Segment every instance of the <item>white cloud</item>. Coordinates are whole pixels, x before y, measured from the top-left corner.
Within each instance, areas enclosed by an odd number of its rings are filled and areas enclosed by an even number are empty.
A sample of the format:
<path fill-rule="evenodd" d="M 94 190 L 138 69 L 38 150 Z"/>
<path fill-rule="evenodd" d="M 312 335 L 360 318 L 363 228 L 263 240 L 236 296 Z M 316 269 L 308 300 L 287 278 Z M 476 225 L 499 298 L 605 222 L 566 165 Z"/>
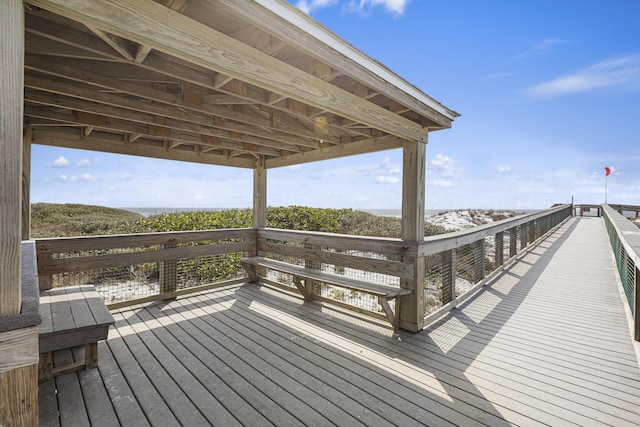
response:
<path fill-rule="evenodd" d="M 92 167 L 99 163 L 99 161 L 97 158 L 93 157 L 94 158 L 87 158 L 77 161 L 75 166 L 81 168 L 85 168 Z"/>
<path fill-rule="evenodd" d="M 352 13 L 367 13 L 376 7 L 383 7 L 386 11 L 396 15 L 400 15 L 404 14 L 406 7 L 410 0 L 349 0 L 344 9 Z M 313 12 L 318 9 L 329 7 L 338 4 L 338 0 L 299 0 L 296 5 L 299 9 L 308 14 Z"/>
<path fill-rule="evenodd" d="M 53 167 L 60 168 L 65 168 L 69 166 L 69 162 L 68 161 L 65 157 L 61 156 L 53 162 Z"/>
<path fill-rule="evenodd" d="M 429 162 L 429 168 L 432 172 L 440 175 L 443 177 L 451 177 L 458 176 L 462 172 L 462 168 L 456 164 L 456 161 L 451 157 L 444 155 L 440 154 L 436 154 L 435 158 Z"/>
<path fill-rule="evenodd" d="M 360 1 L 351 0 L 349 4 L 349 10 L 354 11 L 361 13 L 363 12 L 367 12 L 371 9 L 377 6 L 381 6 L 388 11 L 401 16 L 404 12 L 406 7 L 410 0 L 358 0 Z"/>
<path fill-rule="evenodd" d="M 376 183 L 387 184 L 395 184 L 401 181 L 398 177 L 388 176 L 383 176 L 381 175 L 376 177 Z"/>
<path fill-rule="evenodd" d="M 71 181 L 76 182 L 92 182 L 97 180 L 97 178 L 90 174 L 86 173 L 81 175 L 75 176 L 75 175 L 71 177 Z"/>
<path fill-rule="evenodd" d="M 515 59 L 521 59 L 540 54 L 550 50 L 554 46 L 560 44 L 567 43 L 568 41 L 563 39 L 553 38 L 548 38 L 539 42 L 534 45 L 529 49 L 517 55 L 516 55 Z"/>
<path fill-rule="evenodd" d="M 640 54 L 638 55 L 631 55 L 613 58 L 591 65 L 573 74 L 558 78 L 552 80 L 529 88 L 527 92 L 530 96 L 537 97 L 551 97 L 589 91 L 602 88 L 611 87 L 640 87 Z"/>
<path fill-rule="evenodd" d="M 302 169 L 302 165 L 298 164 L 296 165 L 292 165 L 287 167 L 287 170 L 292 171 L 298 171 Z"/>
<path fill-rule="evenodd" d="M 453 186 L 453 182 L 448 180 L 433 180 L 432 182 L 432 186 L 435 187 L 451 187 Z"/>
<path fill-rule="evenodd" d="M 58 179 L 59 182 L 64 182 L 68 181 L 68 177 L 65 175 L 63 174 L 59 176 Z"/>
<path fill-rule="evenodd" d="M 318 9 L 334 5 L 338 0 L 301 0 L 297 2 L 296 6 L 304 12 L 309 14 L 315 10 Z"/>
<path fill-rule="evenodd" d="M 511 168 L 510 166 L 505 164 L 506 165 L 500 165 L 496 168 L 496 172 L 500 174 L 503 174 L 511 172 Z"/>

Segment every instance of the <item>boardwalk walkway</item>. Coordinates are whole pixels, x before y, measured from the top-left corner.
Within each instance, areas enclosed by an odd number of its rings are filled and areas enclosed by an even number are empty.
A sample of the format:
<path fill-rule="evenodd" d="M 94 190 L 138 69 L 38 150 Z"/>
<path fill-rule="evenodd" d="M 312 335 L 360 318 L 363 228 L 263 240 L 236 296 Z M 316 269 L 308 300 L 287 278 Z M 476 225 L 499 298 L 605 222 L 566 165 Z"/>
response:
<path fill-rule="evenodd" d="M 337 425 L 412 426 L 588 425 L 640 426 L 640 370 L 631 340 L 602 220 L 598 218 L 571 219 L 550 237 L 538 244 L 485 290 L 421 333 L 395 333 L 376 324 L 303 301 L 298 296 L 262 286 L 244 285 L 113 312 L 117 324 L 106 343 L 100 343 L 100 369 L 66 375 L 40 385 L 41 425 L 140 425 Z"/>

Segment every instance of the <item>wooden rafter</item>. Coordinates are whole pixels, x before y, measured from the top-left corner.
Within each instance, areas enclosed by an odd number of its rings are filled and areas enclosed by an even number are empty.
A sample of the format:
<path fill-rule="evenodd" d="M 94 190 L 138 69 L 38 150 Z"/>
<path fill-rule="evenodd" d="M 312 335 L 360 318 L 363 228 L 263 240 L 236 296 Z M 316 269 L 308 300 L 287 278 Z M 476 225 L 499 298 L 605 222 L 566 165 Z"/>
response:
<path fill-rule="evenodd" d="M 409 140 L 422 141 L 426 139 L 426 133 L 422 126 L 373 104 L 365 103 L 355 95 L 328 84 L 318 78 L 269 56 L 196 21 L 149 0 L 140 0 L 133 5 L 123 0 L 28 0 L 32 4 L 66 17 L 98 28 L 104 31 L 163 52 L 180 59 L 242 80 L 271 92 L 277 92 L 315 107 L 379 128 L 384 131 Z M 171 14 L 171 26 L 162 25 Z M 124 26 L 123 22 L 136 24 Z"/>

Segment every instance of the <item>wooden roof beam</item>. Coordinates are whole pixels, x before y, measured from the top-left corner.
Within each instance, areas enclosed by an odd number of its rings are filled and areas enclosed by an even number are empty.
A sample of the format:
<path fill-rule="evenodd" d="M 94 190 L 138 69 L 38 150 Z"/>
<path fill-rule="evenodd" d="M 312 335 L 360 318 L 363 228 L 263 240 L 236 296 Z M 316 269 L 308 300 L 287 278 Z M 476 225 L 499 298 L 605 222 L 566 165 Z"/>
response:
<path fill-rule="evenodd" d="M 126 111 L 110 106 L 104 106 L 72 97 L 57 96 L 44 93 L 35 93 L 28 91 L 25 99 L 30 103 L 60 107 L 79 112 L 75 118 L 64 113 L 53 111 L 49 108 L 35 107 L 29 105 L 25 106 L 25 114 L 29 116 L 65 121 L 80 125 L 91 125 L 128 134 L 138 134 L 150 136 L 169 136 L 173 138 L 193 143 L 199 143 L 202 139 L 202 135 L 206 135 L 227 140 L 239 140 L 250 143 L 255 144 L 263 154 L 277 157 L 282 149 L 291 152 L 301 151 L 298 146 L 287 144 L 278 144 L 274 147 L 272 142 L 236 133 L 224 131 L 204 126 L 191 125 L 162 117 L 162 124 L 157 126 L 157 116 L 147 113 Z M 224 148 L 238 148 L 235 144 L 230 143 Z M 103 119 L 98 122 L 95 117 Z"/>
<path fill-rule="evenodd" d="M 26 0 L 31 4 L 60 15 L 98 28 L 104 31 L 152 48 L 205 68 L 238 78 L 248 83 L 270 91 L 279 93 L 321 109 L 325 109 L 335 114 L 364 123 L 405 139 L 427 142 L 427 132 L 421 125 L 361 99 L 354 95 L 269 56 L 188 17 L 172 11 L 151 0 L 140 0 L 133 4 L 125 0 Z"/>
<path fill-rule="evenodd" d="M 136 144 L 125 144 L 123 136 L 94 131 L 91 136 L 83 136 L 75 129 L 56 128 L 52 129 L 46 128 L 34 128 L 32 141 L 34 144 L 53 145 L 62 147 L 130 155 L 167 159 L 167 153 L 162 146 L 147 140 L 139 139 Z M 255 164 L 254 159 L 240 158 L 230 158 L 226 156 L 209 153 L 205 155 L 198 155 L 191 150 L 172 150 L 169 157 L 173 160 L 234 167 L 253 168 Z"/>
<path fill-rule="evenodd" d="M 293 154 L 285 157 L 265 159 L 265 169 L 295 165 L 299 164 L 344 157 L 393 149 L 402 148 L 406 140 L 393 136 L 386 136 L 375 138 L 331 146 L 318 150 Z"/>
<path fill-rule="evenodd" d="M 195 105 L 185 102 L 178 96 L 165 92 L 101 76 L 95 73 L 80 70 L 76 70 L 66 66 L 48 61 L 39 61 L 36 57 L 27 56 L 27 63 L 26 68 L 33 69 L 43 72 L 74 79 L 81 82 L 88 81 L 101 87 L 117 90 L 132 95 L 164 103 L 169 103 L 169 105 L 145 104 L 113 94 L 98 93 L 66 83 L 59 82 L 28 76 L 28 87 L 72 96 L 109 105 L 146 112 L 153 112 L 178 119 L 215 127 L 219 127 L 225 130 L 245 133 L 269 141 L 300 145 L 307 145 L 313 148 L 317 147 L 317 142 L 276 132 L 265 132 L 242 123 L 243 121 L 266 127 L 270 124 L 270 120 L 259 120 L 246 114 L 231 111 L 223 107 L 209 107 L 205 104 Z M 238 121 L 212 121 L 211 115 L 223 115 L 227 119 L 231 118 Z M 314 140 L 320 136 L 313 134 Z M 184 111 L 185 107 L 193 112 Z"/>

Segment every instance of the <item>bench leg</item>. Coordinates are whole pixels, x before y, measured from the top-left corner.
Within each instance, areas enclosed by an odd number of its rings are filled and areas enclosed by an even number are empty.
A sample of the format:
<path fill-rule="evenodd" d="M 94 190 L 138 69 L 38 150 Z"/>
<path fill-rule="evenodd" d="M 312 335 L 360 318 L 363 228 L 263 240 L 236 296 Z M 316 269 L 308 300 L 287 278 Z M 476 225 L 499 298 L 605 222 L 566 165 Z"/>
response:
<path fill-rule="evenodd" d="M 39 356 L 38 374 L 39 382 L 45 382 L 52 378 L 53 366 L 52 355 L 51 351 L 46 353 L 40 353 Z"/>
<path fill-rule="evenodd" d="M 302 294 L 305 300 L 310 300 L 310 284 L 306 278 L 303 286 L 302 282 L 301 278 L 297 276 L 293 276 L 293 281 L 296 286 L 301 294 Z"/>
<path fill-rule="evenodd" d="M 382 297 L 378 297 L 378 302 L 382 307 L 394 330 L 398 330 L 399 326 L 399 317 L 394 313 L 389 304 L 389 299 Z M 396 310 L 398 307 L 397 300 L 396 302 Z"/>
<path fill-rule="evenodd" d="M 250 264 L 243 264 L 243 266 L 249 277 L 250 282 L 253 283 L 259 283 L 257 271 L 255 266 Z"/>
<path fill-rule="evenodd" d="M 85 344 L 84 348 L 85 356 L 85 368 L 93 368 L 97 367 L 98 363 L 98 353 L 97 342 Z"/>

